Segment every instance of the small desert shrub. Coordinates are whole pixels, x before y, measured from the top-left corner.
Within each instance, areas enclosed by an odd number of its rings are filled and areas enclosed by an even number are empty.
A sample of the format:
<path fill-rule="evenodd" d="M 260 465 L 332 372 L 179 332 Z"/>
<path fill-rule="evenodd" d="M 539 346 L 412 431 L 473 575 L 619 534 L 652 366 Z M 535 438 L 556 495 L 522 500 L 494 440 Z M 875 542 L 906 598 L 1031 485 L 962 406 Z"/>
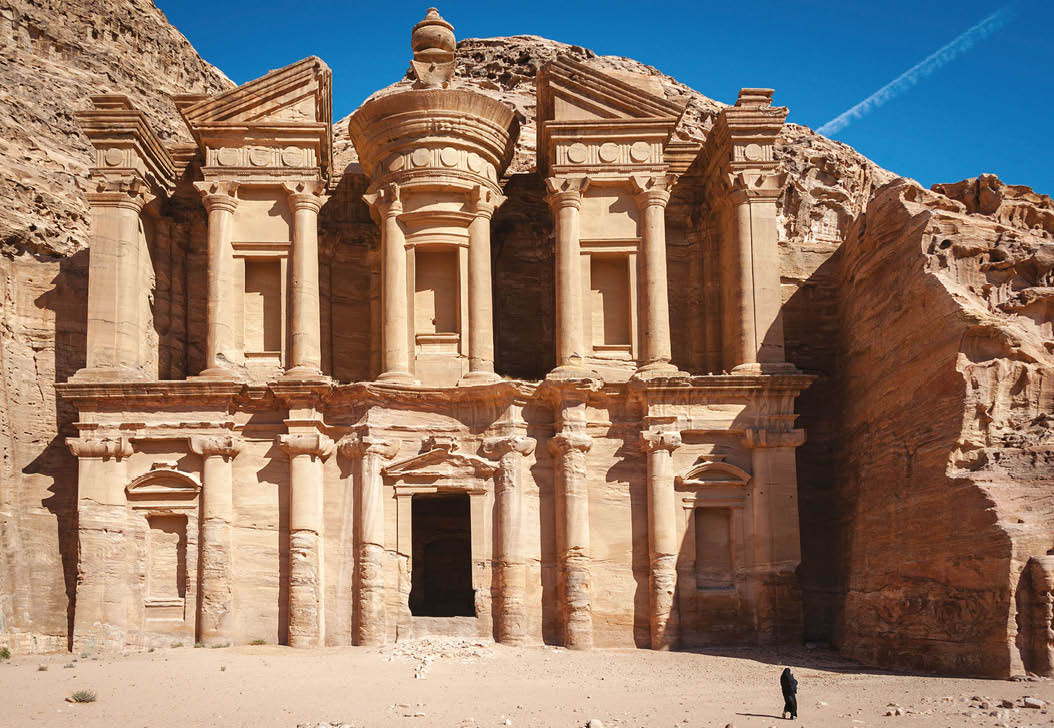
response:
<path fill-rule="evenodd" d="M 229 643 L 216 643 L 218 644 L 211 645 L 210 648 L 213 649 L 226 648 L 230 646 Z"/>
<path fill-rule="evenodd" d="M 148 653 L 152 653 L 156 650 L 155 649 L 154 647 L 150 647 L 148 650 Z"/>
<path fill-rule="evenodd" d="M 78 690 L 72 694 L 71 698 L 72 702 L 79 703 L 90 703 L 96 701 L 96 694 L 94 691 L 86 690 Z"/>
<path fill-rule="evenodd" d="M 226 670 L 226 666 L 220 666 L 220 671 L 224 671 Z"/>
<path fill-rule="evenodd" d="M 250 646 L 251 645 L 257 646 L 266 644 L 266 641 L 262 639 L 255 639 L 250 642 Z"/>
<path fill-rule="evenodd" d="M 9 648 L 5 647 L 0 647 L 0 660 L 6 660 L 10 658 L 11 654 Z"/>
<path fill-rule="evenodd" d="M 172 648 L 179 648 L 183 646 L 183 643 L 180 641 L 175 641 L 170 644 L 171 649 Z"/>
<path fill-rule="evenodd" d="M 195 648 L 203 648 L 205 647 L 204 643 L 199 641 L 200 642 L 195 642 L 194 647 Z"/>
<path fill-rule="evenodd" d="M 74 663 L 71 662 L 64 665 L 64 668 L 67 669 L 72 669 L 75 667 Z"/>
<path fill-rule="evenodd" d="M 49 666 L 45 665 L 38 665 L 37 671 L 47 671 Z"/>
<path fill-rule="evenodd" d="M 80 654 L 80 658 L 82 659 L 86 659 L 89 657 L 89 653 L 85 652 Z"/>

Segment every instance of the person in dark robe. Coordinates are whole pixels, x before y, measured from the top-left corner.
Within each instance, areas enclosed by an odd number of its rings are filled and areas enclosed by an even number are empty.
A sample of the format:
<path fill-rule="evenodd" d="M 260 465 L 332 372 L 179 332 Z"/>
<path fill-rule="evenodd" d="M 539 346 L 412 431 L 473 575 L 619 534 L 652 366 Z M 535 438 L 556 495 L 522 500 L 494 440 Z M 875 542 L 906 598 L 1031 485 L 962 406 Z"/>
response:
<path fill-rule="evenodd" d="M 789 719 L 793 720 L 797 718 L 797 702 L 796 698 L 797 686 L 797 681 L 791 672 L 790 668 L 785 668 L 782 673 L 780 679 L 780 684 L 785 702 L 785 705 L 780 717 L 786 717 L 787 712 L 790 714 Z"/>

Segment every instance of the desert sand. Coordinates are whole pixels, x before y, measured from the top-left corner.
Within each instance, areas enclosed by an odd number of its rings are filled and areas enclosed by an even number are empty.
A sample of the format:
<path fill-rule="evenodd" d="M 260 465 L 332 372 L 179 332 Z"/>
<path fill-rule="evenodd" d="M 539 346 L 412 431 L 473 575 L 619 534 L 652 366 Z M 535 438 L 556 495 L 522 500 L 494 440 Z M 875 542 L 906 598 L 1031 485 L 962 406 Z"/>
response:
<path fill-rule="evenodd" d="M 302 651 L 273 645 L 196 649 L 190 645 L 124 655 L 15 655 L 0 667 L 0 726 L 225 726 L 453 726 L 583 726 L 595 719 L 607 727 L 698 726 L 903 726 L 1054 726 L 1054 680 L 1008 681 L 945 678 L 881 671 L 854 663 L 824 649 L 726 649 L 701 653 L 613 649 L 579 652 L 550 647 L 515 648 L 476 641 L 437 638 L 375 648 L 335 648 Z M 779 672 L 789 664 L 799 679 L 799 721 L 780 720 Z M 94 690 L 96 703 L 75 704 L 65 701 L 74 691 Z M 1046 708 L 1023 708 L 1026 695 L 1047 702 Z M 1015 707 L 999 707 L 1004 699 Z"/>

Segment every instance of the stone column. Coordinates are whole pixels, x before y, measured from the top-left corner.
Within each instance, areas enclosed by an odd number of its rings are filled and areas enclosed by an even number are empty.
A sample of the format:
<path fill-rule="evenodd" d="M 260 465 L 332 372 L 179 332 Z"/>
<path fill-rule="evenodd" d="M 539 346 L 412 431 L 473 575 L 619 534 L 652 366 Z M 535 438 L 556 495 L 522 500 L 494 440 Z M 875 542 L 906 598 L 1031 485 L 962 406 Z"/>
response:
<path fill-rule="evenodd" d="M 361 433 L 354 433 L 341 442 L 341 451 L 345 456 L 358 459 L 358 483 L 356 515 L 357 540 L 356 545 L 357 615 L 355 638 L 356 645 L 383 645 L 387 636 L 385 574 L 385 518 L 383 481 L 381 473 L 385 463 L 397 454 L 400 443 L 396 440 L 388 440 Z"/>
<path fill-rule="evenodd" d="M 240 444 L 228 435 L 216 436 L 190 436 L 190 447 L 193 452 L 203 457 L 203 477 L 201 501 L 201 541 L 199 548 L 201 563 L 198 639 L 208 646 L 231 644 L 233 628 L 233 552 L 232 533 L 233 511 L 233 484 L 232 461 L 240 449 Z"/>
<path fill-rule="evenodd" d="M 556 293 L 557 327 L 556 337 L 557 367 L 581 367 L 584 356 L 582 322 L 581 258 L 579 234 L 579 218 L 583 193 L 588 186 L 588 179 L 547 178 L 546 182 L 549 192 L 547 199 L 554 215 L 556 246 Z"/>
<path fill-rule="evenodd" d="M 496 494 L 498 509 L 496 562 L 500 588 L 498 600 L 498 642 L 517 645 L 526 642 L 527 628 L 526 597 L 526 564 L 522 533 L 522 460 L 534 451 L 536 443 L 531 437 L 517 436 L 489 438 L 484 441 L 483 452 L 499 458 L 499 467 L 495 475 Z"/>
<path fill-rule="evenodd" d="M 492 297 L 490 224 L 495 210 L 505 200 L 480 184 L 473 189 L 469 204 L 469 210 L 474 216 L 469 225 L 468 282 L 469 314 L 469 358 L 470 370 L 464 379 L 485 382 L 501 379 L 495 374 L 494 363 L 493 308 Z"/>
<path fill-rule="evenodd" d="M 555 457 L 554 468 L 558 473 L 563 531 L 559 550 L 563 583 L 563 602 L 565 629 L 565 646 L 571 649 L 591 649 L 593 642 L 591 607 L 591 578 L 588 493 L 586 455 L 592 444 L 592 438 L 581 432 L 560 432 L 550 440 L 549 447 Z"/>
<path fill-rule="evenodd" d="M 671 340 L 669 314 L 666 245 L 665 210 L 670 197 L 670 190 L 675 180 L 671 177 L 654 177 L 650 178 L 634 177 L 633 182 L 637 193 L 635 197 L 640 213 L 640 226 L 644 259 L 644 306 L 645 314 L 643 368 L 672 368 Z"/>
<path fill-rule="evenodd" d="M 153 199 L 145 182 L 137 177 L 99 177 L 93 179 L 93 187 L 85 196 L 91 208 L 91 219 L 87 325 L 86 367 L 78 373 L 78 378 L 129 379 L 147 378 L 143 366 L 143 333 L 140 329 L 139 302 L 142 286 L 140 271 L 140 217 L 143 207 Z"/>
<path fill-rule="evenodd" d="M 673 476 L 671 470 L 671 454 L 681 443 L 680 433 L 671 431 L 647 431 L 641 433 L 641 448 L 647 455 L 647 480 L 648 532 L 650 575 L 650 632 L 652 649 L 667 650 L 676 645 L 677 633 L 673 609 L 676 581 L 676 565 L 678 554 L 676 507 Z"/>
<path fill-rule="evenodd" d="M 323 598 L 324 594 L 323 575 L 323 462 L 333 451 L 335 445 L 329 437 L 316 433 L 304 434 L 288 434 L 278 436 L 278 445 L 284 449 L 290 458 L 289 559 L 289 646 L 294 647 L 319 647 L 324 645 Z"/>
<path fill-rule="evenodd" d="M 382 371 L 377 380 L 405 383 L 416 383 L 409 369 L 409 345 L 410 329 L 405 235 L 398 219 L 403 210 L 399 187 L 395 184 L 387 184 L 373 193 L 365 195 L 364 199 L 370 204 L 381 224 L 382 316 Z"/>
<path fill-rule="evenodd" d="M 321 182 L 285 184 L 290 207 L 293 213 L 293 243 L 292 248 L 290 306 L 291 352 L 287 372 L 287 376 L 321 376 L 321 343 L 318 242 L 318 214 L 323 202 L 322 196 L 323 186 Z"/>
<path fill-rule="evenodd" d="M 732 187 L 729 199 L 732 206 L 735 269 L 740 306 L 737 310 L 740 338 L 736 369 L 763 370 L 772 365 L 787 367 L 785 360 L 778 241 L 776 201 L 782 189 L 782 175 L 744 172 L 732 177 Z"/>
<path fill-rule="evenodd" d="M 75 652 L 98 650 L 119 651 L 126 646 L 131 595 L 127 506 L 125 488 L 128 483 L 126 458 L 133 453 L 128 438 L 115 438 L 68 438 L 66 442 L 73 455 L 78 458 L 78 563 L 76 596 L 73 631 L 73 648 Z"/>
<path fill-rule="evenodd" d="M 234 267 L 232 244 L 232 231 L 233 215 L 238 203 L 236 196 L 238 182 L 195 182 L 195 186 L 201 194 L 208 214 L 207 328 L 206 347 L 206 367 L 201 376 L 230 377 L 234 375 L 233 368 L 236 364 L 236 327 L 233 319 Z"/>

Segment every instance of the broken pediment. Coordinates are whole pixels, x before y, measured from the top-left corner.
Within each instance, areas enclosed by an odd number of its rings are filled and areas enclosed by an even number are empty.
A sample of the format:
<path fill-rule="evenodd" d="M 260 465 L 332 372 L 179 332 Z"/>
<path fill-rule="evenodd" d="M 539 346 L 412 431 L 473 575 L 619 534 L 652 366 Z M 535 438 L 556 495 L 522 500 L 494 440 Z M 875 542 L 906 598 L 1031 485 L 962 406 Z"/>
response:
<path fill-rule="evenodd" d="M 328 170 L 332 159 L 332 104 L 331 71 L 321 59 L 312 56 L 212 97 L 184 96 L 174 98 L 178 110 L 204 153 L 206 147 L 229 147 L 233 138 L 241 137 L 246 140 L 284 140 L 294 144 L 310 140 L 318 147 L 320 166 Z"/>
<path fill-rule="evenodd" d="M 746 487 L 751 479 L 750 474 L 738 467 L 723 461 L 724 455 L 706 456 L 685 472 L 675 477 L 675 484 L 678 489 L 694 489 L 716 487 Z"/>
<path fill-rule="evenodd" d="M 496 465 L 476 456 L 465 454 L 441 445 L 426 452 L 390 465 L 382 471 L 384 477 L 401 480 L 427 481 L 488 478 L 496 471 Z"/>

